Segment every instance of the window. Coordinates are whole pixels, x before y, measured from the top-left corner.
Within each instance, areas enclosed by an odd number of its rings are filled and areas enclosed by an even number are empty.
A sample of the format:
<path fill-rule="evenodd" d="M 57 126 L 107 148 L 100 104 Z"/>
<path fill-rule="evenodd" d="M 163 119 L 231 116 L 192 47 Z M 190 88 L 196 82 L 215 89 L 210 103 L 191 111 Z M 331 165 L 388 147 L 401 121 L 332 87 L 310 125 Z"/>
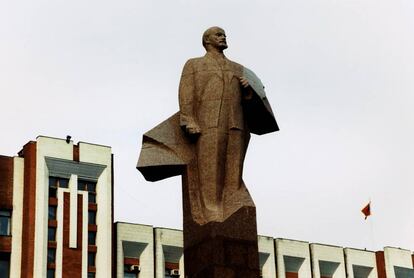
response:
<path fill-rule="evenodd" d="M 181 276 L 178 274 L 172 274 L 170 269 L 167 270 L 166 268 L 165 273 L 165 278 L 176 278 Z"/>
<path fill-rule="evenodd" d="M 78 190 L 88 191 L 88 202 L 91 203 L 96 203 L 96 182 L 83 180 L 78 180 Z"/>
<path fill-rule="evenodd" d="M 8 253 L 1 253 L 0 251 L 0 276 L 3 277 L 9 277 L 10 265 L 10 254 Z"/>
<path fill-rule="evenodd" d="M 55 261 L 56 249 L 52 248 L 48 248 L 47 261 L 47 262 L 52 264 L 56 262 Z"/>
<path fill-rule="evenodd" d="M 92 252 L 88 252 L 88 266 L 94 267 L 95 265 L 95 257 L 96 253 Z"/>
<path fill-rule="evenodd" d="M 306 258 L 293 256 L 284 255 L 283 257 L 283 261 L 285 266 L 285 274 L 286 278 L 298 278 L 299 276 L 299 272 L 302 265 Z M 259 254 L 263 254 L 265 253 L 261 253 Z"/>
<path fill-rule="evenodd" d="M 69 180 L 65 178 L 53 177 L 49 177 L 49 198 L 56 198 L 57 196 L 57 188 L 68 188 L 69 182 Z"/>
<path fill-rule="evenodd" d="M 360 265 L 352 264 L 353 274 L 354 274 L 354 278 L 368 278 L 373 269 L 373 267 L 366 266 Z M 396 275 L 396 277 L 398 277 L 397 273 L 395 273 Z M 394 270 L 396 270 L 395 267 L 394 265 Z M 414 275 L 412 276 L 413 278 L 414 276 Z M 414 270 L 410 270 L 413 271 L 414 271 Z M 409 277 L 408 275 L 407 277 Z"/>
<path fill-rule="evenodd" d="M 333 277 L 335 272 L 339 266 L 341 264 L 338 262 L 319 260 L 319 265 L 320 277 Z"/>
<path fill-rule="evenodd" d="M 179 269 L 173 269 L 175 270 L 169 269 L 166 268 L 165 271 L 165 278 L 175 278 L 180 277 L 179 271 L 176 271 Z"/>
<path fill-rule="evenodd" d="M 48 213 L 48 219 L 51 220 L 56 220 L 56 210 L 57 210 L 56 206 L 50 206 L 49 204 Z"/>
<path fill-rule="evenodd" d="M 95 273 L 91 272 L 88 272 L 88 278 L 95 278 Z"/>
<path fill-rule="evenodd" d="M 48 227 L 48 240 L 51 241 L 56 241 L 56 227 Z"/>
<path fill-rule="evenodd" d="M 96 193 L 88 192 L 88 202 L 91 203 L 96 203 Z"/>
<path fill-rule="evenodd" d="M 10 236 L 11 234 L 11 211 L 7 210 L 0 210 L 0 236 Z"/>
<path fill-rule="evenodd" d="M 131 265 L 129 264 L 124 264 L 124 278 L 137 278 L 138 276 L 139 270 L 133 269 Z"/>
<path fill-rule="evenodd" d="M 88 234 L 88 245 L 95 245 L 96 243 L 96 232 L 94 231 L 89 231 Z"/>
<path fill-rule="evenodd" d="M 166 260 L 165 265 L 165 278 L 174 278 L 172 277 L 176 278 L 180 276 L 179 272 L 179 263 L 177 262 L 167 262 Z"/>
<path fill-rule="evenodd" d="M 55 278 L 55 270 L 53 269 L 48 269 L 47 272 L 47 278 Z"/>
<path fill-rule="evenodd" d="M 88 224 L 91 224 L 96 225 L 96 211 L 88 211 Z"/>

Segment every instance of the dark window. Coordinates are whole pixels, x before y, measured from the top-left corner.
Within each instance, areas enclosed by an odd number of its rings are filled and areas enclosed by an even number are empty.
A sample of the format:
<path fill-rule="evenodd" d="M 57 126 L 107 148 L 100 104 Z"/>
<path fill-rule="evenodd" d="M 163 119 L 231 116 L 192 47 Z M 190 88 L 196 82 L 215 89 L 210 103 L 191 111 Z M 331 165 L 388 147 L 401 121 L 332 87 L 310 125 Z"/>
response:
<path fill-rule="evenodd" d="M 58 183 L 59 186 L 58 187 L 64 188 L 68 188 L 69 186 L 69 179 L 59 178 Z"/>
<path fill-rule="evenodd" d="M 78 190 L 88 191 L 88 202 L 91 203 L 96 203 L 96 182 L 83 180 L 78 180 Z"/>
<path fill-rule="evenodd" d="M 49 187 L 49 198 L 57 198 L 57 188 L 55 187 Z"/>
<path fill-rule="evenodd" d="M 352 264 L 352 266 L 354 278 L 368 278 L 373 269 L 373 267 L 366 266 L 360 265 Z M 396 275 L 396 277 L 398 277 L 397 273 L 395 273 Z M 414 270 L 411 269 L 411 271 L 414 271 Z M 414 276 L 414 275 L 412 276 L 413 278 Z M 395 271 L 395 266 L 394 269 Z"/>
<path fill-rule="evenodd" d="M 410 268 L 401 267 L 397 266 L 394 266 L 394 270 L 395 276 L 397 278 L 413 278 L 414 276 L 414 270 Z M 359 277 L 369 277 L 366 275 L 359 275 Z M 372 271 L 372 268 L 371 269 Z"/>
<path fill-rule="evenodd" d="M 137 278 L 138 274 L 140 273 L 140 269 L 139 265 L 124 264 L 124 278 L 126 277 L 129 278 Z"/>
<path fill-rule="evenodd" d="M 88 245 L 95 245 L 96 243 L 96 232 L 92 231 L 89 231 L 88 234 Z"/>
<path fill-rule="evenodd" d="M 56 241 L 56 227 L 48 227 L 48 240 L 51 241 Z"/>
<path fill-rule="evenodd" d="M 48 219 L 51 220 L 56 220 L 56 210 L 57 210 L 56 206 L 49 206 L 48 211 Z"/>
<path fill-rule="evenodd" d="M 169 270 L 168 273 L 166 270 L 165 278 L 174 278 L 174 276 L 172 276 L 169 274 Z"/>
<path fill-rule="evenodd" d="M 91 267 L 95 266 L 95 253 L 93 252 L 88 252 L 88 266 L 92 266 Z"/>
<path fill-rule="evenodd" d="M 78 190 L 86 191 L 87 186 L 87 182 L 82 180 L 78 180 Z"/>
<path fill-rule="evenodd" d="M 0 210 L 0 235 L 3 236 L 10 236 L 11 234 L 11 211 L 5 210 Z"/>
<path fill-rule="evenodd" d="M 96 192 L 96 183 L 94 182 L 89 182 L 87 188 L 88 191 L 91 192 Z"/>
<path fill-rule="evenodd" d="M 95 273 L 91 272 L 88 272 L 88 278 L 95 278 Z"/>
<path fill-rule="evenodd" d="M 49 177 L 49 197 L 57 198 L 57 188 L 68 188 L 69 180 L 64 178 L 54 177 Z"/>
<path fill-rule="evenodd" d="M 9 277 L 10 265 L 10 254 L 8 253 L 1 253 L 0 251 L 0 277 Z"/>
<path fill-rule="evenodd" d="M 78 180 L 78 190 L 80 190 L 92 192 L 96 192 L 96 182 L 83 180 Z"/>
<path fill-rule="evenodd" d="M 48 248 L 47 262 L 50 263 L 55 263 L 55 261 L 56 249 L 52 248 Z"/>
<path fill-rule="evenodd" d="M 88 214 L 88 224 L 92 224 L 95 225 L 96 223 L 96 211 L 89 211 Z"/>
<path fill-rule="evenodd" d="M 57 182 L 58 178 L 54 177 L 49 177 L 49 187 L 56 187 Z"/>
<path fill-rule="evenodd" d="M 53 269 L 48 269 L 47 272 L 47 278 L 54 278 L 55 276 L 55 270 Z"/>
<path fill-rule="evenodd" d="M 92 192 L 89 192 L 88 195 L 88 203 L 96 203 L 96 193 Z"/>

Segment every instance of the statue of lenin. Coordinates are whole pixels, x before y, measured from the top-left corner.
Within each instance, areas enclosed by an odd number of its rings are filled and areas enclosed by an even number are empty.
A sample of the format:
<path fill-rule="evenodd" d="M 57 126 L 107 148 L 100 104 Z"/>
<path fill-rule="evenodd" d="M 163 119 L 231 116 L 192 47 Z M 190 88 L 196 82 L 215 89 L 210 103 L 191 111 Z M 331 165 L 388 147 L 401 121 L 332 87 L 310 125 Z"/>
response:
<path fill-rule="evenodd" d="M 263 134 L 279 130 L 261 83 L 254 73 L 241 65 L 227 59 L 223 52 L 227 47 L 226 35 L 223 29 L 218 27 L 211 27 L 204 32 L 202 40 L 206 53 L 203 57 L 193 58 L 187 61 L 182 72 L 179 88 L 179 101 L 180 111 L 144 135 L 142 148 L 137 167 L 147 180 L 154 181 L 176 175 L 182 175 L 183 187 L 183 212 L 185 276 L 193 278 L 212 277 L 258 277 L 259 270 L 255 205 L 242 179 L 243 163 L 251 133 Z"/>

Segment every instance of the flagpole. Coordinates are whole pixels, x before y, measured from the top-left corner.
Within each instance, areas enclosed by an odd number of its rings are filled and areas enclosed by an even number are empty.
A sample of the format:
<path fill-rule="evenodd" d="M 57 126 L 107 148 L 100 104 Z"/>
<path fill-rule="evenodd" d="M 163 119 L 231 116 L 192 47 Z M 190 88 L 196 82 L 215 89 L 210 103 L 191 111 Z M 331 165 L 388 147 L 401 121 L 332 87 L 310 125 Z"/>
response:
<path fill-rule="evenodd" d="M 375 247 L 375 241 L 373 225 L 372 217 L 371 214 L 372 216 L 371 210 L 372 212 L 371 203 L 371 198 L 370 196 L 368 204 L 363 207 L 361 211 L 364 215 L 364 217 L 365 215 L 364 222 L 370 222 L 363 225 L 366 227 L 365 230 L 368 229 L 370 230 L 366 232 L 367 238 L 368 236 L 366 243 L 365 243 L 368 248 L 369 248 L 370 246 L 373 251 Z"/>
<path fill-rule="evenodd" d="M 372 211 L 371 198 L 369 198 L 369 202 L 370 206 L 371 214 L 369 226 L 370 230 L 371 242 L 371 250 L 374 251 L 375 251 L 375 241 L 373 224 L 374 224 L 373 222 Z"/>

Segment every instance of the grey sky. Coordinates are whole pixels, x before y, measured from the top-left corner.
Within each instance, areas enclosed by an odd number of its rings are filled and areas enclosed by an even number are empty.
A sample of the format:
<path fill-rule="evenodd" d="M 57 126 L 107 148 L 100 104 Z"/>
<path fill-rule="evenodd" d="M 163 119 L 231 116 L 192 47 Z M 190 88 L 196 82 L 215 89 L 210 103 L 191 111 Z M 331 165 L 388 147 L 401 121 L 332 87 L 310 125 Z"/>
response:
<path fill-rule="evenodd" d="M 205 54 L 201 44 L 201 34 L 208 26 L 219 25 L 227 31 L 229 47 L 227 57 L 254 70 L 266 86 L 268 97 L 274 109 L 281 131 L 261 137 L 252 136 L 245 165 L 245 181 L 257 205 L 259 234 L 360 248 L 377 249 L 387 245 L 414 250 L 414 109 L 414 2 L 410 0 L 295 0 L 254 1 L 240 0 L 216 1 L 164 0 L 114 1 L 45 0 L 41 1 L 1 1 L 0 6 L 0 76 L 2 140 L 0 146 L 0 154 L 14 155 L 24 143 L 40 134 L 58 137 L 72 135 L 75 142 L 84 141 L 112 146 L 115 157 L 115 220 L 181 228 L 181 199 L 180 178 L 175 178 L 156 183 L 149 183 L 135 170 L 142 134 L 178 110 L 177 88 L 182 67 L 188 58 Z M 372 198 L 373 216 L 365 222 L 359 210 Z"/>

